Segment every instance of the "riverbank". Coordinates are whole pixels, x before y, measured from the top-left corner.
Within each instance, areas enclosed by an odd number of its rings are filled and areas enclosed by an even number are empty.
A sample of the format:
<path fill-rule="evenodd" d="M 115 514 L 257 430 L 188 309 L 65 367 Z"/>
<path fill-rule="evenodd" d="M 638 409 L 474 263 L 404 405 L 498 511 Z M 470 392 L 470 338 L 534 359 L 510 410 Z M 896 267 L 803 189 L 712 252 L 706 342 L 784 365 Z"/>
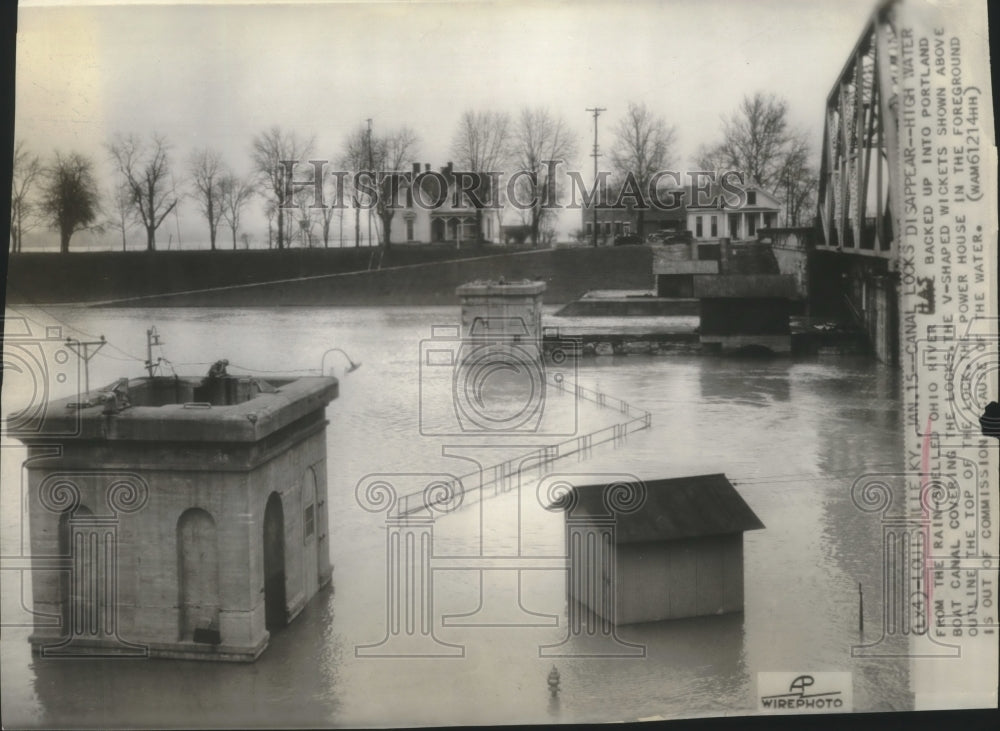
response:
<path fill-rule="evenodd" d="M 648 247 L 591 248 L 583 247 L 535 250 L 513 250 L 495 246 L 460 251 L 441 245 L 397 246 L 384 254 L 379 268 L 377 249 L 301 249 L 246 251 L 134 252 L 107 252 L 56 254 L 23 253 L 9 257 L 7 300 L 9 304 L 87 303 L 120 306 L 201 306 L 437 305 L 454 304 L 456 286 L 475 279 L 540 279 L 548 283 L 544 302 L 559 304 L 572 301 L 590 290 L 605 288 L 633 289 L 650 287 L 653 255 Z"/>

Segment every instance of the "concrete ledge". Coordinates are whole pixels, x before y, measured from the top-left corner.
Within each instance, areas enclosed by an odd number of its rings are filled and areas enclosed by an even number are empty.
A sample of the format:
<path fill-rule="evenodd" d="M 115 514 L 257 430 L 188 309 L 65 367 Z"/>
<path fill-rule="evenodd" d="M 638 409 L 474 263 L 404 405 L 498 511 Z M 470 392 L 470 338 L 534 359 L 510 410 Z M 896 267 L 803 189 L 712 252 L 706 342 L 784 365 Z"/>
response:
<path fill-rule="evenodd" d="M 701 299 L 716 298 L 779 298 L 794 299 L 798 297 L 795 279 L 792 275 L 770 274 L 735 274 L 715 277 L 701 277 L 694 280 L 694 296 Z"/>
<path fill-rule="evenodd" d="M 265 636 L 256 646 L 246 647 L 223 645 L 214 646 L 191 642 L 161 643 L 134 643 L 147 649 L 147 657 L 197 660 L 219 662 L 254 662 L 268 646 L 270 634 L 265 632 Z M 114 641 L 77 638 L 72 645 L 73 651 L 64 653 L 62 657 L 73 656 L 84 658 L 93 656 L 111 659 L 115 657 L 128 658 L 132 656 L 121 650 L 121 646 Z M 58 644 L 63 638 L 45 636 L 39 632 L 29 637 L 33 653 L 41 655 L 43 647 Z"/>
<path fill-rule="evenodd" d="M 791 353 L 791 335 L 711 335 L 701 334 L 700 343 L 704 346 L 720 346 L 723 352 L 733 351 L 745 348 L 765 348 L 773 352 L 782 354 Z"/>
<path fill-rule="evenodd" d="M 658 275 L 719 274 L 719 262 L 714 260 L 655 260 L 653 267 L 653 275 Z"/>

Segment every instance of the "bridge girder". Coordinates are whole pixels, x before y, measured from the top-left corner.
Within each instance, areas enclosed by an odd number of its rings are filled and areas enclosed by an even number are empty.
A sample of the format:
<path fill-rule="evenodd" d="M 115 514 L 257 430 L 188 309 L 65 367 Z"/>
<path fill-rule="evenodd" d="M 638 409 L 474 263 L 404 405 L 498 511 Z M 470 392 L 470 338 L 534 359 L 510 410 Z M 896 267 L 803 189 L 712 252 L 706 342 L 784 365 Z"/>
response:
<path fill-rule="evenodd" d="M 897 233 L 900 229 L 899 213 L 902 197 L 900 185 L 897 111 L 899 100 L 899 43 L 892 19 L 894 3 L 886 3 L 877 10 L 867 24 L 827 97 L 819 187 L 818 204 L 823 238 L 816 248 L 888 259 L 892 270 L 897 260 Z"/>

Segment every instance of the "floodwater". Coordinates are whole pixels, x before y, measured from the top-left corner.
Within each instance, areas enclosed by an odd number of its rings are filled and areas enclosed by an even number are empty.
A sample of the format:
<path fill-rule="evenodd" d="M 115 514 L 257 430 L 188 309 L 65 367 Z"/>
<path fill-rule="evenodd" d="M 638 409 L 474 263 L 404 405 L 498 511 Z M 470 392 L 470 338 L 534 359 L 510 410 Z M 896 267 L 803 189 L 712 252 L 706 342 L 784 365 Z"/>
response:
<path fill-rule="evenodd" d="M 539 646 L 559 644 L 568 636 L 564 570 L 481 572 L 474 567 L 434 571 L 434 634 L 441 643 L 465 646 L 463 657 L 358 658 L 355 648 L 380 642 L 386 633 L 384 516 L 360 509 L 354 487 L 368 473 L 411 473 L 396 478 L 400 492 L 421 484 L 418 473 L 465 473 L 518 451 L 498 438 L 471 440 L 421 435 L 420 351 L 433 325 L 456 324 L 458 308 L 108 309 L 49 307 L 8 310 L 7 317 L 29 315 L 34 328 L 61 323 L 73 337 L 106 336 L 111 343 L 89 362 L 92 386 L 142 374 L 147 328 L 155 324 L 168 359 L 180 374 L 201 375 L 216 358 L 229 358 L 233 374 L 318 370 L 328 348 L 341 347 L 364 366 L 345 375 L 346 358 L 328 352 L 324 366 L 341 377 L 341 397 L 328 407 L 329 508 L 333 588 L 319 595 L 288 628 L 274 634 L 262 658 L 248 665 L 155 660 L 45 659 L 33 656 L 26 641 L 31 577 L 5 564 L 3 576 L 2 696 L 5 726 L 382 726 L 479 723 L 613 721 L 753 712 L 758 671 L 847 671 L 853 673 L 855 710 L 908 710 L 914 705 L 904 660 L 851 658 L 851 646 L 863 642 L 858 630 L 858 582 L 864 585 L 866 626 L 876 633 L 881 609 L 880 525 L 852 504 L 848 489 L 861 473 L 897 470 L 902 455 L 899 382 L 895 372 L 862 357 L 763 360 L 680 355 L 590 358 L 578 364 L 577 382 L 652 412 L 652 428 L 632 434 L 623 444 L 595 447 L 588 458 L 568 457 L 551 469 L 592 475 L 627 473 L 645 479 L 724 471 L 767 528 L 745 536 L 745 612 L 736 614 L 626 626 L 617 630 L 620 641 L 646 646 L 644 657 L 540 657 Z M 563 515 L 543 510 L 528 479 L 519 488 L 439 517 L 434 528 L 436 555 L 560 556 L 564 551 Z M 21 553 L 20 464 L 25 452 L 15 443 L 3 443 L 3 555 L 17 557 Z M 575 411 L 580 431 L 612 424 L 620 414 L 563 396 L 545 405 L 558 419 Z M 551 699 L 545 679 L 554 664 L 562 677 L 558 699 Z M 442 616 L 469 615 L 464 618 L 442 625 Z"/>

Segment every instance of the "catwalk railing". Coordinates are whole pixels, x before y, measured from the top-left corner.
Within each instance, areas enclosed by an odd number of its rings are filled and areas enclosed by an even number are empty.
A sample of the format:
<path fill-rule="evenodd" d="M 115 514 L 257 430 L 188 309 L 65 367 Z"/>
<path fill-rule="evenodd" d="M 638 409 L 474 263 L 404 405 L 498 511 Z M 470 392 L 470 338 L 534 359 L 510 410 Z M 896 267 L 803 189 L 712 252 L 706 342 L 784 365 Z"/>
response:
<path fill-rule="evenodd" d="M 652 423 L 651 412 L 636 407 L 623 400 L 596 390 L 577 385 L 567 387 L 563 381 L 549 378 L 547 382 L 548 386 L 573 395 L 578 400 L 590 401 L 602 408 L 615 410 L 624 416 L 623 420 L 605 427 L 552 444 L 543 445 L 514 457 L 435 485 L 435 489 L 425 489 L 398 496 L 393 513 L 398 516 L 407 516 L 424 510 L 440 514 L 452 512 L 472 503 L 474 497 L 481 499 L 497 496 L 512 490 L 524 477 L 542 478 L 557 460 L 576 455 L 581 459 L 588 457 L 594 447 L 609 443 L 620 446 L 629 434 L 650 428 Z M 494 490 L 488 495 L 484 492 L 491 486 Z"/>

